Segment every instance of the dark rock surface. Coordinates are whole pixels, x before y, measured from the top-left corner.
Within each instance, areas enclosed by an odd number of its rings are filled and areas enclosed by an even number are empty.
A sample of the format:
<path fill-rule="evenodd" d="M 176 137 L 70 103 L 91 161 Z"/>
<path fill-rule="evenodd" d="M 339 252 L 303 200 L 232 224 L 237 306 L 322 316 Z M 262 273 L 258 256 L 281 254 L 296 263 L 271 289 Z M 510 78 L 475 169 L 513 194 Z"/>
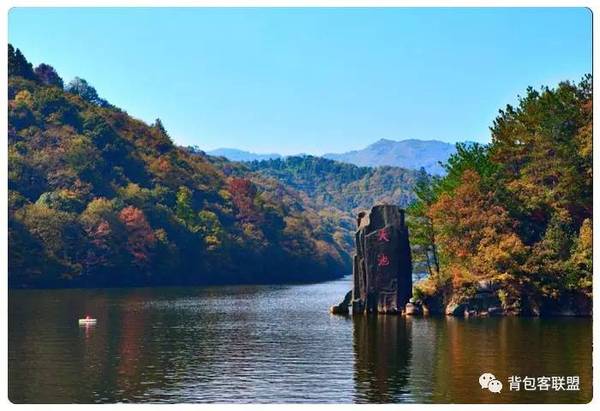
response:
<path fill-rule="evenodd" d="M 446 306 L 445 311 L 446 315 L 457 316 L 464 316 L 466 311 L 467 312 L 468 312 L 468 308 L 466 304 L 462 303 L 459 303 L 451 302 Z"/>
<path fill-rule="evenodd" d="M 400 313 L 412 295 L 412 266 L 408 232 L 404 217 L 404 210 L 392 205 L 379 205 L 372 208 L 370 213 L 360 212 L 357 220 L 358 230 L 356 234 L 356 254 L 353 261 L 353 270 L 354 282 L 352 308 L 354 313 Z"/>
<path fill-rule="evenodd" d="M 580 294 L 564 292 L 558 299 L 546 298 L 534 295 L 522 297 L 518 304 L 504 305 L 499 297 L 499 293 L 504 288 L 501 283 L 481 280 L 475 284 L 474 293 L 467 295 L 461 295 L 457 294 L 451 297 L 444 310 L 446 315 L 465 317 L 512 316 L 516 315 L 523 316 L 592 316 L 591 300 Z"/>
<path fill-rule="evenodd" d="M 349 307 L 352 300 L 352 290 L 350 290 L 345 296 L 343 300 L 343 301 L 338 304 L 331 307 L 330 308 L 330 312 L 333 314 L 340 314 L 344 315 L 349 313 Z"/>

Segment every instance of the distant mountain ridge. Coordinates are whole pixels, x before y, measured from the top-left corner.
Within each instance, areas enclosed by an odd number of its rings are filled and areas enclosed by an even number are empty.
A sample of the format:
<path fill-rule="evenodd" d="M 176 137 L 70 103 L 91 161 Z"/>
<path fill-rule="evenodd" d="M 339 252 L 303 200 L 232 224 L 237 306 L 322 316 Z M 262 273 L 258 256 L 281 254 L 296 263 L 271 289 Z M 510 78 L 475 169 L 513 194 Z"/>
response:
<path fill-rule="evenodd" d="M 440 162 L 445 163 L 455 151 L 455 145 L 437 140 L 430 140 L 408 139 L 399 141 L 387 139 L 381 139 L 364 148 L 343 153 L 329 153 L 319 156 L 323 158 L 351 164 L 362 167 L 368 167 L 389 166 L 415 170 L 423 168 L 430 174 L 441 175 L 445 172 Z M 213 156 L 222 156 L 231 161 L 240 161 L 245 162 L 281 159 L 287 157 L 276 153 L 261 154 L 232 148 L 220 148 L 205 152 Z"/>
<path fill-rule="evenodd" d="M 214 150 L 206 151 L 206 153 L 212 156 L 224 157 L 231 161 L 257 161 L 274 159 L 281 158 L 282 155 L 275 153 L 260 154 L 242 150 L 231 148 L 219 148 Z"/>
<path fill-rule="evenodd" d="M 438 175 L 444 173 L 444 169 L 440 164 L 440 162 L 444 163 L 455 151 L 455 145 L 436 140 L 426 140 L 410 139 L 398 141 L 386 139 L 381 139 L 361 150 L 355 150 L 344 153 L 328 153 L 322 157 L 334 160 L 354 164 L 360 166 L 392 166 L 410 169 L 417 169 L 424 168 L 428 173 Z"/>

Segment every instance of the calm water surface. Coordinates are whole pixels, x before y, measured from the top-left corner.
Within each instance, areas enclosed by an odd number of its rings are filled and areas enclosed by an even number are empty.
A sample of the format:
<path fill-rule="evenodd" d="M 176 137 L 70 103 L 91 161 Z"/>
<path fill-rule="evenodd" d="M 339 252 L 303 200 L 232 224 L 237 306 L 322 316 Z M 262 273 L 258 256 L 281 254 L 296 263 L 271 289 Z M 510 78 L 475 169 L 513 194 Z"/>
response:
<path fill-rule="evenodd" d="M 592 397 L 592 320 L 579 318 L 497 318 L 479 319 L 376 317 L 343 317 L 328 315 L 328 307 L 339 301 L 351 286 L 350 278 L 312 285 L 244 286 L 204 288 L 171 288 L 9 291 L 9 397 L 14 402 L 375 402 L 586 402 Z M 529 376 L 580 376 L 580 390 L 568 392 L 509 392 L 507 378 L 512 375 Z M 479 387 L 478 378 L 482 372 L 493 372 L 504 384 L 503 392 L 495 395 Z M 99 319 L 94 327 L 79 327 L 76 320 L 86 312 Z"/>

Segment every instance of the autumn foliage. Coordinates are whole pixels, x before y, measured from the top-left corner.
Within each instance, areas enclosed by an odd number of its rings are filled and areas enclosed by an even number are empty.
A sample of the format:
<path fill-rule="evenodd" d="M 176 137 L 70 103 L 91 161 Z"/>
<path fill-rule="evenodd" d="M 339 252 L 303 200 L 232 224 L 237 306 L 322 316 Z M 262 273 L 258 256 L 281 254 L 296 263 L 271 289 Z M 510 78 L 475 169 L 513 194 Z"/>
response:
<path fill-rule="evenodd" d="M 592 299 L 592 152 L 591 77 L 586 76 L 579 85 L 563 82 L 556 88 L 528 89 L 525 97 L 520 98 L 518 107 L 508 106 L 501 111 L 492 128 L 492 142 L 488 145 L 459 145 L 446 166 L 447 174 L 442 178 L 424 178 L 417 186 L 418 201 L 410 207 L 410 221 L 415 260 L 427 269 L 428 278 L 416 286 L 429 294 L 442 293 L 446 299 L 468 294 L 471 287 L 483 280 L 500 283 L 503 304 L 518 311 L 525 309 L 525 305 L 556 305 L 569 298 Z"/>
<path fill-rule="evenodd" d="M 481 192 L 480 187 L 480 177 L 474 170 L 466 170 L 463 174 L 459 185 L 453 194 L 443 193 L 430 209 L 428 214 L 435 223 L 437 234 L 437 246 L 443 250 L 443 264 L 450 275 L 454 285 L 458 286 L 465 281 L 479 279 L 499 278 L 517 270 L 525 247 L 514 232 L 514 222 L 502 206 L 494 203 L 492 192 Z"/>
<path fill-rule="evenodd" d="M 56 71 L 46 63 L 34 68 L 19 51 L 10 46 L 8 90 L 9 283 L 11 287 L 56 287 L 273 282 L 304 281 L 339 277 L 348 270 L 349 259 L 342 249 L 336 231 L 307 198 L 302 198 L 276 182 L 262 178 L 237 165 L 192 152 L 173 144 L 161 119 L 150 124 L 134 119 L 102 98 L 92 85 L 78 77 L 65 85 Z M 230 176 L 233 168 L 238 168 L 236 176 Z"/>
<path fill-rule="evenodd" d="M 149 263 L 150 258 L 150 254 L 156 241 L 154 234 L 142 211 L 133 206 L 129 206 L 122 209 L 119 213 L 119 219 L 124 225 L 127 232 L 127 249 L 132 255 L 136 263 L 141 265 Z"/>

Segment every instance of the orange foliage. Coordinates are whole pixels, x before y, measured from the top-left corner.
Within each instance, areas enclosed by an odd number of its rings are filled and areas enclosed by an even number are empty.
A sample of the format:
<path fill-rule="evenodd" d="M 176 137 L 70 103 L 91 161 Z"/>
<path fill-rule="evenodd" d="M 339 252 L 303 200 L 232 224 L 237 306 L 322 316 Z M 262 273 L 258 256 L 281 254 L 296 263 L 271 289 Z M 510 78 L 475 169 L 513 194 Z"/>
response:
<path fill-rule="evenodd" d="M 143 212 L 137 208 L 132 206 L 128 206 L 119 212 L 119 219 L 126 227 L 128 238 L 127 248 L 134 258 L 135 262 L 140 265 L 146 264 L 150 258 L 150 251 L 155 244 L 156 240 L 154 233 L 147 220 Z"/>
<path fill-rule="evenodd" d="M 228 185 L 228 191 L 230 192 L 232 201 L 238 211 L 238 217 L 243 221 L 256 223 L 259 219 L 259 215 L 256 210 L 254 204 L 254 200 L 257 194 L 256 186 L 248 179 L 234 177 L 229 180 Z"/>
<path fill-rule="evenodd" d="M 461 183 L 452 194 L 445 193 L 430 207 L 429 216 L 433 220 L 439 247 L 446 260 L 447 270 L 455 285 L 483 278 L 500 278 L 511 275 L 519 266 L 518 262 L 526 248 L 514 231 L 515 223 L 503 207 L 495 203 L 491 192 L 480 192 L 480 176 L 472 170 L 466 170 L 462 176 Z"/>

